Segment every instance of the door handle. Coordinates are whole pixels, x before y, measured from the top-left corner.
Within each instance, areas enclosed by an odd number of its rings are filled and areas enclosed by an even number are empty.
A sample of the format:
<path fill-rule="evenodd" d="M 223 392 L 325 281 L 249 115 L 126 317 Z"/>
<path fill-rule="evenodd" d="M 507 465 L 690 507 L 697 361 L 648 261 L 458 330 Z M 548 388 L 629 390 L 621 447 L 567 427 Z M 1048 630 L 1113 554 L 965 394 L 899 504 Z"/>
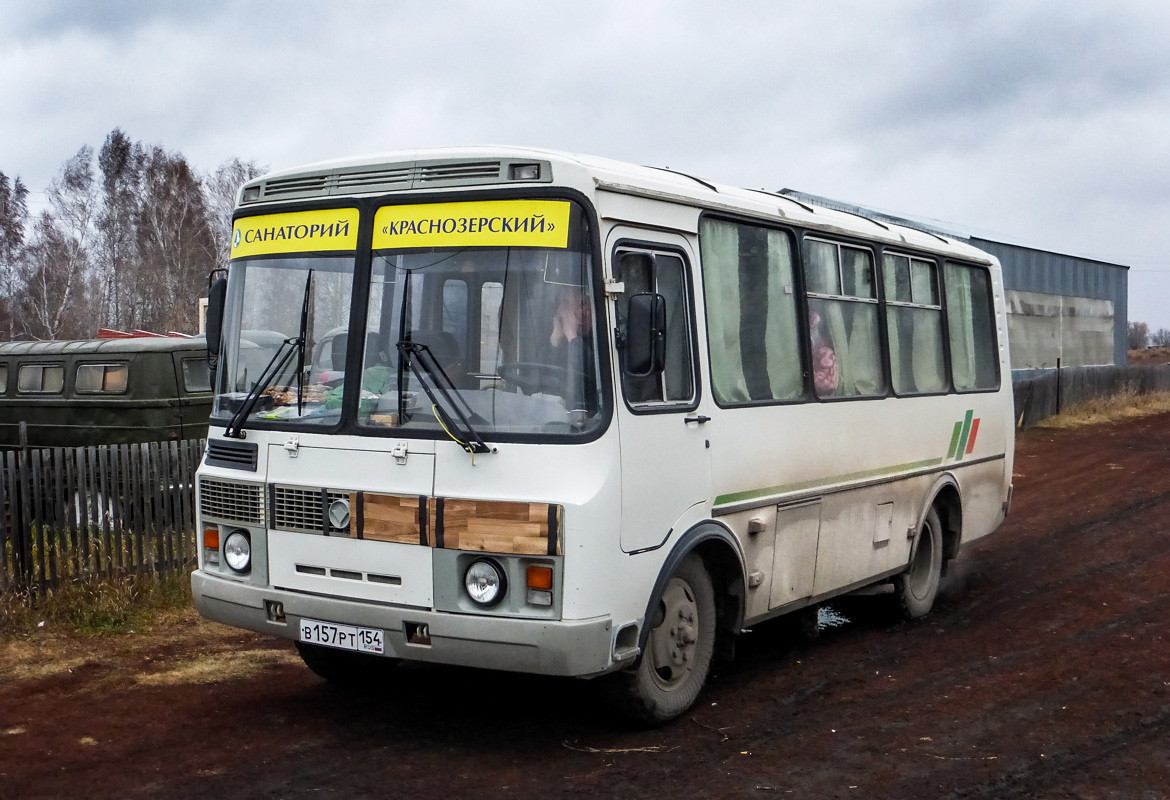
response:
<path fill-rule="evenodd" d="M 710 417 L 703 415 L 697 415 L 695 416 L 689 416 L 684 418 L 684 423 L 687 424 L 692 423 L 701 424 L 700 425 L 710 421 Z"/>

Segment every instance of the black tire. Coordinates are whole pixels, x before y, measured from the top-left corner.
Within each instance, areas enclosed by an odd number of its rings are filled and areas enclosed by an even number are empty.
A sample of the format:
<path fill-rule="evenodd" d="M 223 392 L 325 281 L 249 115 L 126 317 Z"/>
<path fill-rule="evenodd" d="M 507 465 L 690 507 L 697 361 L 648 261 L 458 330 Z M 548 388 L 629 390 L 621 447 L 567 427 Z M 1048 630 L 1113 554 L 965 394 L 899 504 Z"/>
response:
<path fill-rule="evenodd" d="M 310 670 L 320 677 L 337 686 L 344 688 L 364 688 L 376 686 L 387 678 L 390 670 L 399 663 L 398 659 L 298 642 L 296 646 L 301 659 Z"/>
<path fill-rule="evenodd" d="M 697 555 L 691 555 L 683 561 L 667 583 L 653 619 L 646 620 L 652 626 L 647 636 L 645 648 L 636 666 L 614 677 L 619 686 L 618 697 L 622 712 L 641 724 L 656 725 L 675 719 L 692 707 L 706 682 L 714 650 L 716 630 L 716 609 L 713 585 L 702 561 Z"/>
<path fill-rule="evenodd" d="M 899 614 L 906 620 L 919 619 L 929 613 L 937 596 L 941 579 L 943 559 L 942 526 L 936 511 L 932 507 L 927 514 L 911 552 L 910 564 L 906 572 L 894 578 L 895 598 Z"/>

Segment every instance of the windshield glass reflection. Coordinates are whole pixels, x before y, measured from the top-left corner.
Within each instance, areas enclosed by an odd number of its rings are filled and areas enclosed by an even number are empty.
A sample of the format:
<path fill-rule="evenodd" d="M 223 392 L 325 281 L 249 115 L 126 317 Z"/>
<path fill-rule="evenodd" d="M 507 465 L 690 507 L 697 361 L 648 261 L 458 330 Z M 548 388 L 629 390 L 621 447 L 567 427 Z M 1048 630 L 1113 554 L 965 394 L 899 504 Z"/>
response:
<path fill-rule="evenodd" d="M 345 388 L 345 349 L 353 282 L 353 257 L 333 258 L 283 257 L 239 260 L 232 263 L 232 279 L 225 309 L 225 352 L 217 371 L 218 394 L 212 416 L 229 419 L 247 402 L 253 403 L 246 419 L 336 426 L 340 417 Z M 282 364 L 257 396 L 250 402 L 247 395 L 257 389 L 266 367 Z M 298 344 L 304 326 L 304 353 Z M 290 347 L 297 351 L 287 358 Z"/>
<path fill-rule="evenodd" d="M 441 430 L 466 419 L 480 436 L 496 433 L 585 434 L 600 422 L 602 407 L 591 273 L 588 254 L 571 250 L 532 248 L 494 248 L 490 249 L 441 249 L 407 253 L 379 252 L 374 259 L 361 385 L 360 424 L 375 428 Z M 446 433 L 459 440 L 470 432 L 450 430 Z M 440 384 L 450 387 L 446 394 L 434 390 Z"/>

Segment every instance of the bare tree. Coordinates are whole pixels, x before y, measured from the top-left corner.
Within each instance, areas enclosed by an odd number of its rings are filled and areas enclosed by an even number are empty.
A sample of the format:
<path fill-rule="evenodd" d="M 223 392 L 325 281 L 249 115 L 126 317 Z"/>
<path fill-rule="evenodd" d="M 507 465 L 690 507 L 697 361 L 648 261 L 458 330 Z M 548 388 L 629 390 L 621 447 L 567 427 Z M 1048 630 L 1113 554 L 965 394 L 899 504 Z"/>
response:
<path fill-rule="evenodd" d="M 140 305 L 136 316 L 136 326 L 160 330 L 196 330 L 198 301 L 216 257 L 215 246 L 209 224 L 202 186 L 183 156 L 153 146 L 146 151 L 143 166 L 141 199 L 137 234 L 138 250 L 142 263 L 137 284 Z"/>
<path fill-rule="evenodd" d="M 0 325 L 6 332 L 6 338 L 11 341 L 15 332 L 15 313 L 19 283 L 17 278 L 18 262 L 21 257 L 28 218 L 27 200 L 28 190 L 18 176 L 11 180 L 0 171 L 0 291 L 3 295 L 0 311 Z"/>
<path fill-rule="evenodd" d="M 1147 324 L 1143 322 L 1128 322 L 1127 327 L 1127 349 L 1132 350 L 1143 349 L 1148 346 L 1149 338 L 1149 329 Z"/>
<path fill-rule="evenodd" d="M 92 170 L 93 150 L 84 145 L 74 156 L 67 160 L 58 175 L 51 181 L 46 193 L 52 210 L 43 213 L 36 223 L 22 263 L 24 294 L 22 305 L 27 331 L 36 338 L 50 339 L 88 335 L 94 326 L 85 285 L 89 278 L 89 251 L 93 238 L 96 207 L 96 187 Z"/>
<path fill-rule="evenodd" d="M 1162 328 L 1151 335 L 1150 342 L 1153 346 L 1170 346 L 1170 329 Z"/>
<path fill-rule="evenodd" d="M 216 266 L 225 267 L 230 259 L 230 243 L 232 228 L 232 217 L 240 187 L 248 181 L 266 172 L 268 168 L 259 166 L 253 161 L 242 161 L 236 157 L 232 157 L 219 166 L 216 170 L 205 177 L 203 182 L 208 212 L 208 220 L 213 234 L 216 253 Z"/>
<path fill-rule="evenodd" d="M 97 217 L 98 246 L 95 260 L 99 280 L 104 324 L 115 328 L 128 327 L 128 310 L 133 307 L 138 267 L 136 228 L 139 214 L 139 201 L 143 155 L 142 145 L 133 143 L 125 133 L 116 127 L 107 137 L 98 155 L 98 163 L 102 176 L 102 205 Z"/>

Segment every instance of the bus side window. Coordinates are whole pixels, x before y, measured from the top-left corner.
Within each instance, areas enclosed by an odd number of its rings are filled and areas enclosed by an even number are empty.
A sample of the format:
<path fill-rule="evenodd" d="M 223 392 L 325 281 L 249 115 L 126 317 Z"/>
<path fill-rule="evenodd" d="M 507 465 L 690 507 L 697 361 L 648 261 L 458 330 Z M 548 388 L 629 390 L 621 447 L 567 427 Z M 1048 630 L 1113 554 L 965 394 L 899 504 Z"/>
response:
<path fill-rule="evenodd" d="M 806 239 L 804 256 L 814 387 L 819 397 L 877 396 L 886 393 L 886 384 L 880 351 L 877 296 L 873 273 L 873 259 L 870 250 L 826 241 Z"/>
<path fill-rule="evenodd" d="M 942 316 L 936 267 L 933 262 L 887 252 L 882 257 L 892 383 L 894 391 L 900 395 L 947 392 L 945 365 L 943 355 Z"/>
<path fill-rule="evenodd" d="M 619 251 L 615 266 L 615 275 L 624 285 L 624 292 L 617 298 L 618 331 L 624 331 L 630 296 L 645 292 L 657 292 L 666 299 L 666 347 L 665 368 L 660 376 L 638 377 L 622 376 L 623 391 L 630 405 L 654 403 L 689 403 L 695 396 L 686 272 L 681 258 L 672 254 L 631 251 Z"/>
<path fill-rule="evenodd" d="M 770 401 L 795 401 L 805 395 L 796 294 L 794 288 L 795 259 L 791 236 L 783 231 L 714 218 L 702 219 L 700 237 L 713 395 L 721 405 L 731 406 Z"/>
<path fill-rule="evenodd" d="M 947 262 L 944 268 L 945 291 L 953 383 L 958 392 L 998 389 L 999 381 L 995 328 L 992 316 L 992 298 L 989 272 L 984 269 Z"/>

